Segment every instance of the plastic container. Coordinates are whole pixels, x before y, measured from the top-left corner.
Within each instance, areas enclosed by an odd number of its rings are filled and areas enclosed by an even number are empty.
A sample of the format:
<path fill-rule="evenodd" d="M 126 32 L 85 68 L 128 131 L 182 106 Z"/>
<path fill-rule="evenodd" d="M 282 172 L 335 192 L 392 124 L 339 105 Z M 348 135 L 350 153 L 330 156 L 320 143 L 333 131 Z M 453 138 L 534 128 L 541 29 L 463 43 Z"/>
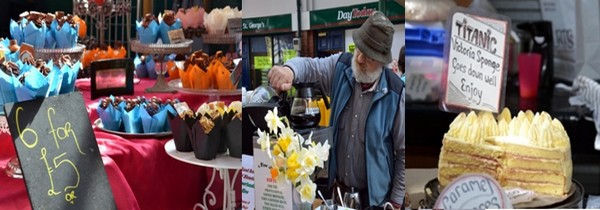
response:
<path fill-rule="evenodd" d="M 416 28 L 405 28 L 406 56 L 431 56 L 443 58 L 444 47 L 445 39 L 445 30 L 437 29 L 431 29 L 418 27 Z"/>
<path fill-rule="evenodd" d="M 445 30 L 419 27 L 405 29 L 406 45 L 406 59 L 405 63 L 407 84 L 406 82 L 407 94 L 407 101 L 412 102 L 437 102 L 439 98 L 439 94 L 441 85 L 441 78 L 444 66 L 443 53 L 444 55 Z"/>

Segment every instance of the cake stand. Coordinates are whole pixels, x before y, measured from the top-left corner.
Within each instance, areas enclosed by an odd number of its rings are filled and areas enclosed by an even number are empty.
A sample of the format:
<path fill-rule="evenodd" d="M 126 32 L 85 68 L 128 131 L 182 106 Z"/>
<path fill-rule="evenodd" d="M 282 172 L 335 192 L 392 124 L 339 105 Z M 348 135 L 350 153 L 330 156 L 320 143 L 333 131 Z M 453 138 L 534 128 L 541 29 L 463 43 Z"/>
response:
<path fill-rule="evenodd" d="M 157 80 L 154 86 L 146 89 L 146 92 L 168 92 L 172 93 L 176 92 L 176 90 L 168 86 L 164 75 L 167 71 L 163 66 L 162 63 L 164 60 L 164 56 L 170 54 L 186 54 L 192 52 L 192 40 L 184 40 L 183 42 L 175 44 L 143 44 L 138 40 L 132 40 L 130 43 L 131 51 L 139 53 L 146 54 L 155 55 L 161 63 L 160 68 L 160 72 L 157 72 Z"/>
<path fill-rule="evenodd" d="M 53 60 L 54 61 L 59 61 L 63 55 L 68 55 L 73 63 L 79 61 L 81 59 L 86 46 L 81 44 L 77 44 L 76 46 L 72 48 L 58 49 L 40 49 L 36 48 L 35 51 L 35 58 L 44 60 L 45 61 Z"/>
<path fill-rule="evenodd" d="M 213 169 L 212 176 L 203 196 L 203 204 L 198 203 L 194 206 L 194 210 L 199 207 L 204 210 L 208 210 L 207 197 L 212 196 L 209 200 L 210 207 L 216 205 L 216 197 L 213 192 L 210 191 L 216 176 L 217 169 L 224 184 L 223 189 L 223 210 L 234 210 L 236 206 L 235 200 L 236 202 L 234 186 L 231 184 L 231 180 L 236 180 L 237 177 L 242 167 L 241 164 L 241 159 L 231 157 L 226 154 L 217 155 L 216 159 L 210 160 L 211 161 L 200 160 L 195 157 L 193 152 L 180 152 L 176 150 L 174 140 L 170 140 L 165 145 L 165 149 L 168 155 L 177 160 L 190 164 L 199 166 L 208 167 Z M 229 170 L 234 168 L 235 172 L 233 177 L 230 181 L 229 174 Z"/>

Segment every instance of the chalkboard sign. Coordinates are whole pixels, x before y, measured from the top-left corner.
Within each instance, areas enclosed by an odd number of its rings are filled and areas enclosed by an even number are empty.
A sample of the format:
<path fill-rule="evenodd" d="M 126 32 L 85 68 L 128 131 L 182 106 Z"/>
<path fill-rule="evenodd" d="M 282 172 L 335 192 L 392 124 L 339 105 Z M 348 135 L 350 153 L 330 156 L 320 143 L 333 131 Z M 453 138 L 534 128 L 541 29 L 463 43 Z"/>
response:
<path fill-rule="evenodd" d="M 85 106 L 81 93 L 73 93 L 36 100 L 5 104 L 5 110 L 10 130 L 19 159 L 30 200 L 33 209 L 116 209 L 115 203 L 98 147 Z"/>

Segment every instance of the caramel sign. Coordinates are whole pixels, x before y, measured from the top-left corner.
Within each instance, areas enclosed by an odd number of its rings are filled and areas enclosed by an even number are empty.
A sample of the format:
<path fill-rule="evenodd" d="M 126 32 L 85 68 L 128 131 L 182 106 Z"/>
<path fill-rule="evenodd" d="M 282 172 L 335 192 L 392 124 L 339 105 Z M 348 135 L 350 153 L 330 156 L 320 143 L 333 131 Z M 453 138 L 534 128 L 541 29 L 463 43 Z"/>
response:
<path fill-rule="evenodd" d="M 512 208 L 510 201 L 498 183 L 491 176 L 484 174 L 467 174 L 457 178 L 447 186 L 438 197 L 434 209 L 501 209 Z"/>

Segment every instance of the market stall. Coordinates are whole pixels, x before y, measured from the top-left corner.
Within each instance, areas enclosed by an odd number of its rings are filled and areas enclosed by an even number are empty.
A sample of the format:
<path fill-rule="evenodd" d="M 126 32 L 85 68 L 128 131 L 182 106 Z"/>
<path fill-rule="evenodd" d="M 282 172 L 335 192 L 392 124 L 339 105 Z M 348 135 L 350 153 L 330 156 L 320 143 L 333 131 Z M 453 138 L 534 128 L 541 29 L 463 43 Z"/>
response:
<path fill-rule="evenodd" d="M 101 209 L 234 209 L 241 205 L 240 169 L 241 165 L 241 89 L 238 89 L 241 73 L 239 54 L 235 47 L 241 42 L 241 12 L 238 8 L 220 4 L 178 5 L 184 7 L 154 13 L 140 2 L 125 1 L 74 1 L 73 15 L 62 12 L 44 13 L 29 11 L 11 22 L 11 37 L 2 42 L 2 81 L 0 131 L 0 164 L 5 175 L 0 176 L 0 185 L 8 188 L 0 196 L 0 205 L 4 209 L 28 209 L 48 205 L 52 208 Z M 55 126 L 51 119 L 54 114 L 59 122 L 65 121 L 64 127 L 59 127 L 53 135 L 38 134 L 43 128 L 38 126 Z M 56 140 L 56 148 L 47 146 L 47 138 Z M 33 135 L 36 143 L 30 144 L 29 134 Z M 18 113 L 28 113 L 26 119 Z M 241 8 L 242 2 L 233 2 Z M 40 108 L 31 112 L 31 106 Z M 90 188 L 90 182 L 97 185 Z"/>

